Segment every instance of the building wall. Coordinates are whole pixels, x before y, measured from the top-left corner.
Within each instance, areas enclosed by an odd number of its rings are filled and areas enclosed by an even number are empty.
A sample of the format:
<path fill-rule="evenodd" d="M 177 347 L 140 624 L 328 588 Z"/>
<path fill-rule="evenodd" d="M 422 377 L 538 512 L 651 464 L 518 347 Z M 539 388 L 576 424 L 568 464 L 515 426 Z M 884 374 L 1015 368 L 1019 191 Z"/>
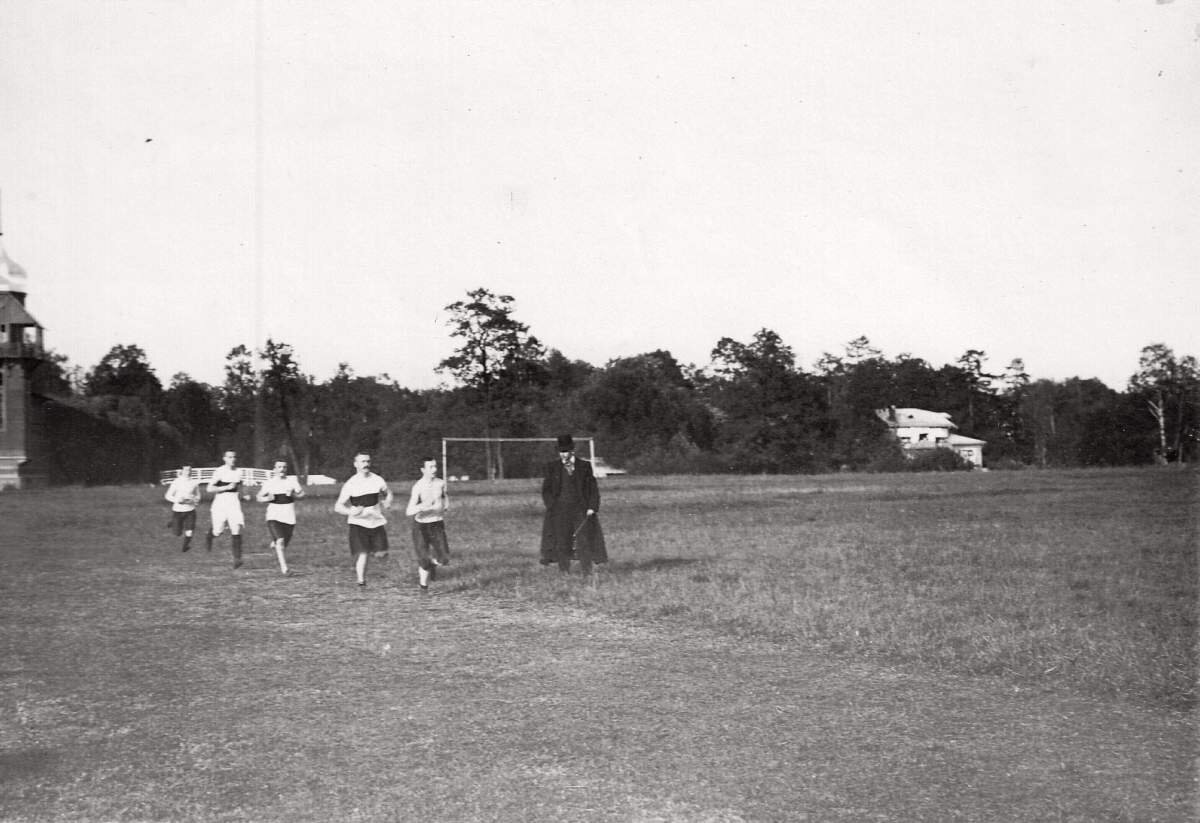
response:
<path fill-rule="evenodd" d="M 983 467 L 983 462 L 982 447 L 978 446 L 953 446 L 954 450 L 969 463 L 976 467 Z"/>
<path fill-rule="evenodd" d="M 24 369 L 20 361 L 0 359 L 0 489 L 21 486 L 21 467 L 27 462 L 26 437 L 28 386 Z"/>
<path fill-rule="evenodd" d="M 927 427 L 901 427 L 894 428 L 895 435 L 904 444 L 916 444 L 924 442 L 932 444 L 944 443 L 949 434 L 948 429 Z"/>

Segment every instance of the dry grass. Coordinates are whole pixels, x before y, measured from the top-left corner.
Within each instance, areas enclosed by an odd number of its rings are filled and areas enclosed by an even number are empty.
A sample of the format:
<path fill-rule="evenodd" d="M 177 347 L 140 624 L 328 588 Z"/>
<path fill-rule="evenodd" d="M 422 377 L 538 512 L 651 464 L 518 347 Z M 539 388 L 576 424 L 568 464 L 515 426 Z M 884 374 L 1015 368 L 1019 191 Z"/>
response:
<path fill-rule="evenodd" d="M 879 477 L 626 479 L 606 485 L 605 524 L 618 551 L 598 586 L 541 585 L 535 570 L 524 567 L 538 514 L 532 495 L 488 494 L 462 497 L 457 527 L 488 559 L 459 585 L 546 602 L 561 601 L 626 617 L 680 621 L 854 657 L 910 664 L 950 673 L 1000 675 L 1020 685 L 1059 686 L 1182 709 L 1192 708 L 1196 699 L 1196 477 L 1195 473 L 1138 471 L 954 474 Z"/>
<path fill-rule="evenodd" d="M 367 592 L 354 588 L 341 522 L 321 495 L 304 502 L 292 562 L 300 577 L 279 578 L 261 526 L 252 520 L 247 568 L 230 569 L 227 539 L 181 556 L 165 531 L 159 490 L 101 488 L 0 495 L 0 820 L 82 820 L 299 821 L 1191 820 L 1195 810 L 1195 476 L 1179 472 L 1115 471 L 889 477 L 620 479 L 605 483 L 604 518 L 614 561 L 588 583 L 536 566 L 538 495 L 529 481 L 459 488 L 449 529 L 456 562 L 431 596 L 418 594 L 404 529 L 392 528 L 393 557 L 371 568 Z"/>

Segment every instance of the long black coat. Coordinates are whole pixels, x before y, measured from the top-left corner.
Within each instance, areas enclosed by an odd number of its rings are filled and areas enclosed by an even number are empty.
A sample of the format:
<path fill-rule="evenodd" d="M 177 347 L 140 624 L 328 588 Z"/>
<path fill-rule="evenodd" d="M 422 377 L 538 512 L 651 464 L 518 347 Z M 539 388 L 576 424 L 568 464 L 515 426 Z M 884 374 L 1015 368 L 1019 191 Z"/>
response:
<path fill-rule="evenodd" d="M 594 564 L 607 562 L 606 544 L 599 521 L 600 495 L 591 462 L 576 457 L 574 475 L 568 475 L 559 459 L 545 464 L 542 492 L 545 509 L 540 552 L 541 562 L 545 564 L 557 562 L 561 553 L 570 554 L 573 546 L 579 552 L 589 551 Z M 589 509 L 597 513 L 588 519 L 585 512 Z"/>

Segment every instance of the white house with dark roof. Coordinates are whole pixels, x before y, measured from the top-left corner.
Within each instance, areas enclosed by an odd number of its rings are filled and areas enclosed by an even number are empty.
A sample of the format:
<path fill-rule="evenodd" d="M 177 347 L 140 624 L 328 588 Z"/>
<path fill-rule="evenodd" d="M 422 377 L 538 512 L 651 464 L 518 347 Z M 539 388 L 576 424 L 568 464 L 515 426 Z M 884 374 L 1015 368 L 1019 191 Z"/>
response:
<path fill-rule="evenodd" d="M 983 449 L 987 442 L 954 433 L 958 426 L 954 424 L 947 413 L 929 411 L 921 409 L 889 407 L 875 411 L 898 440 L 906 455 L 911 456 L 929 449 L 940 448 L 952 449 L 974 467 L 983 467 Z"/>

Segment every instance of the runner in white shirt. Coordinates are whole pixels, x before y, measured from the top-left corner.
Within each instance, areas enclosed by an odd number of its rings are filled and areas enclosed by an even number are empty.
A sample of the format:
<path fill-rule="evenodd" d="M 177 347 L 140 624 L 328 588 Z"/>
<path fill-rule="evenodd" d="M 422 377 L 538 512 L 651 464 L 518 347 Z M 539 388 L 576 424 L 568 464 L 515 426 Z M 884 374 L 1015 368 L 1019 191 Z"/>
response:
<path fill-rule="evenodd" d="M 368 554 L 385 558 L 389 549 L 383 511 L 391 507 L 394 496 L 383 478 L 371 472 L 371 456 L 365 452 L 359 452 L 354 459 L 355 474 L 343 486 L 334 507 L 336 513 L 347 515 L 349 528 L 349 547 L 351 555 L 355 558 L 355 569 L 358 587 L 366 587 L 365 574 Z"/>
<path fill-rule="evenodd" d="M 235 569 L 242 566 L 242 537 L 241 532 L 245 522 L 240 502 L 240 490 L 245 478 L 242 470 L 236 467 L 236 452 L 230 450 L 223 453 L 224 465 L 215 469 L 207 487 L 209 493 L 213 495 L 211 510 L 212 525 L 206 539 L 206 549 L 211 551 L 214 538 L 222 533 L 227 524 L 230 530 L 232 545 L 233 565 Z"/>
<path fill-rule="evenodd" d="M 263 483 L 256 497 L 257 501 L 267 503 L 266 516 L 267 526 L 282 574 L 290 575 L 285 554 L 285 550 L 292 538 L 296 521 L 296 513 L 295 500 L 302 498 L 305 493 L 296 476 L 288 474 L 288 464 L 284 461 L 275 461 L 271 477 Z"/>
<path fill-rule="evenodd" d="M 186 553 L 190 548 L 191 540 L 194 532 L 196 519 L 196 509 L 201 499 L 200 481 L 193 474 L 190 462 L 185 462 L 179 470 L 176 477 L 169 485 L 164 498 L 172 503 L 172 514 L 168 526 L 175 535 L 183 537 L 181 551 Z"/>
<path fill-rule="evenodd" d="M 423 590 L 428 590 L 428 583 L 436 578 L 437 567 L 448 565 L 450 561 L 448 545 L 444 525 L 444 515 L 449 506 L 446 482 L 436 476 L 438 465 L 436 460 L 430 457 L 423 461 L 421 478 L 414 484 L 406 514 L 412 518 L 412 538 L 418 565 L 419 586 Z"/>

